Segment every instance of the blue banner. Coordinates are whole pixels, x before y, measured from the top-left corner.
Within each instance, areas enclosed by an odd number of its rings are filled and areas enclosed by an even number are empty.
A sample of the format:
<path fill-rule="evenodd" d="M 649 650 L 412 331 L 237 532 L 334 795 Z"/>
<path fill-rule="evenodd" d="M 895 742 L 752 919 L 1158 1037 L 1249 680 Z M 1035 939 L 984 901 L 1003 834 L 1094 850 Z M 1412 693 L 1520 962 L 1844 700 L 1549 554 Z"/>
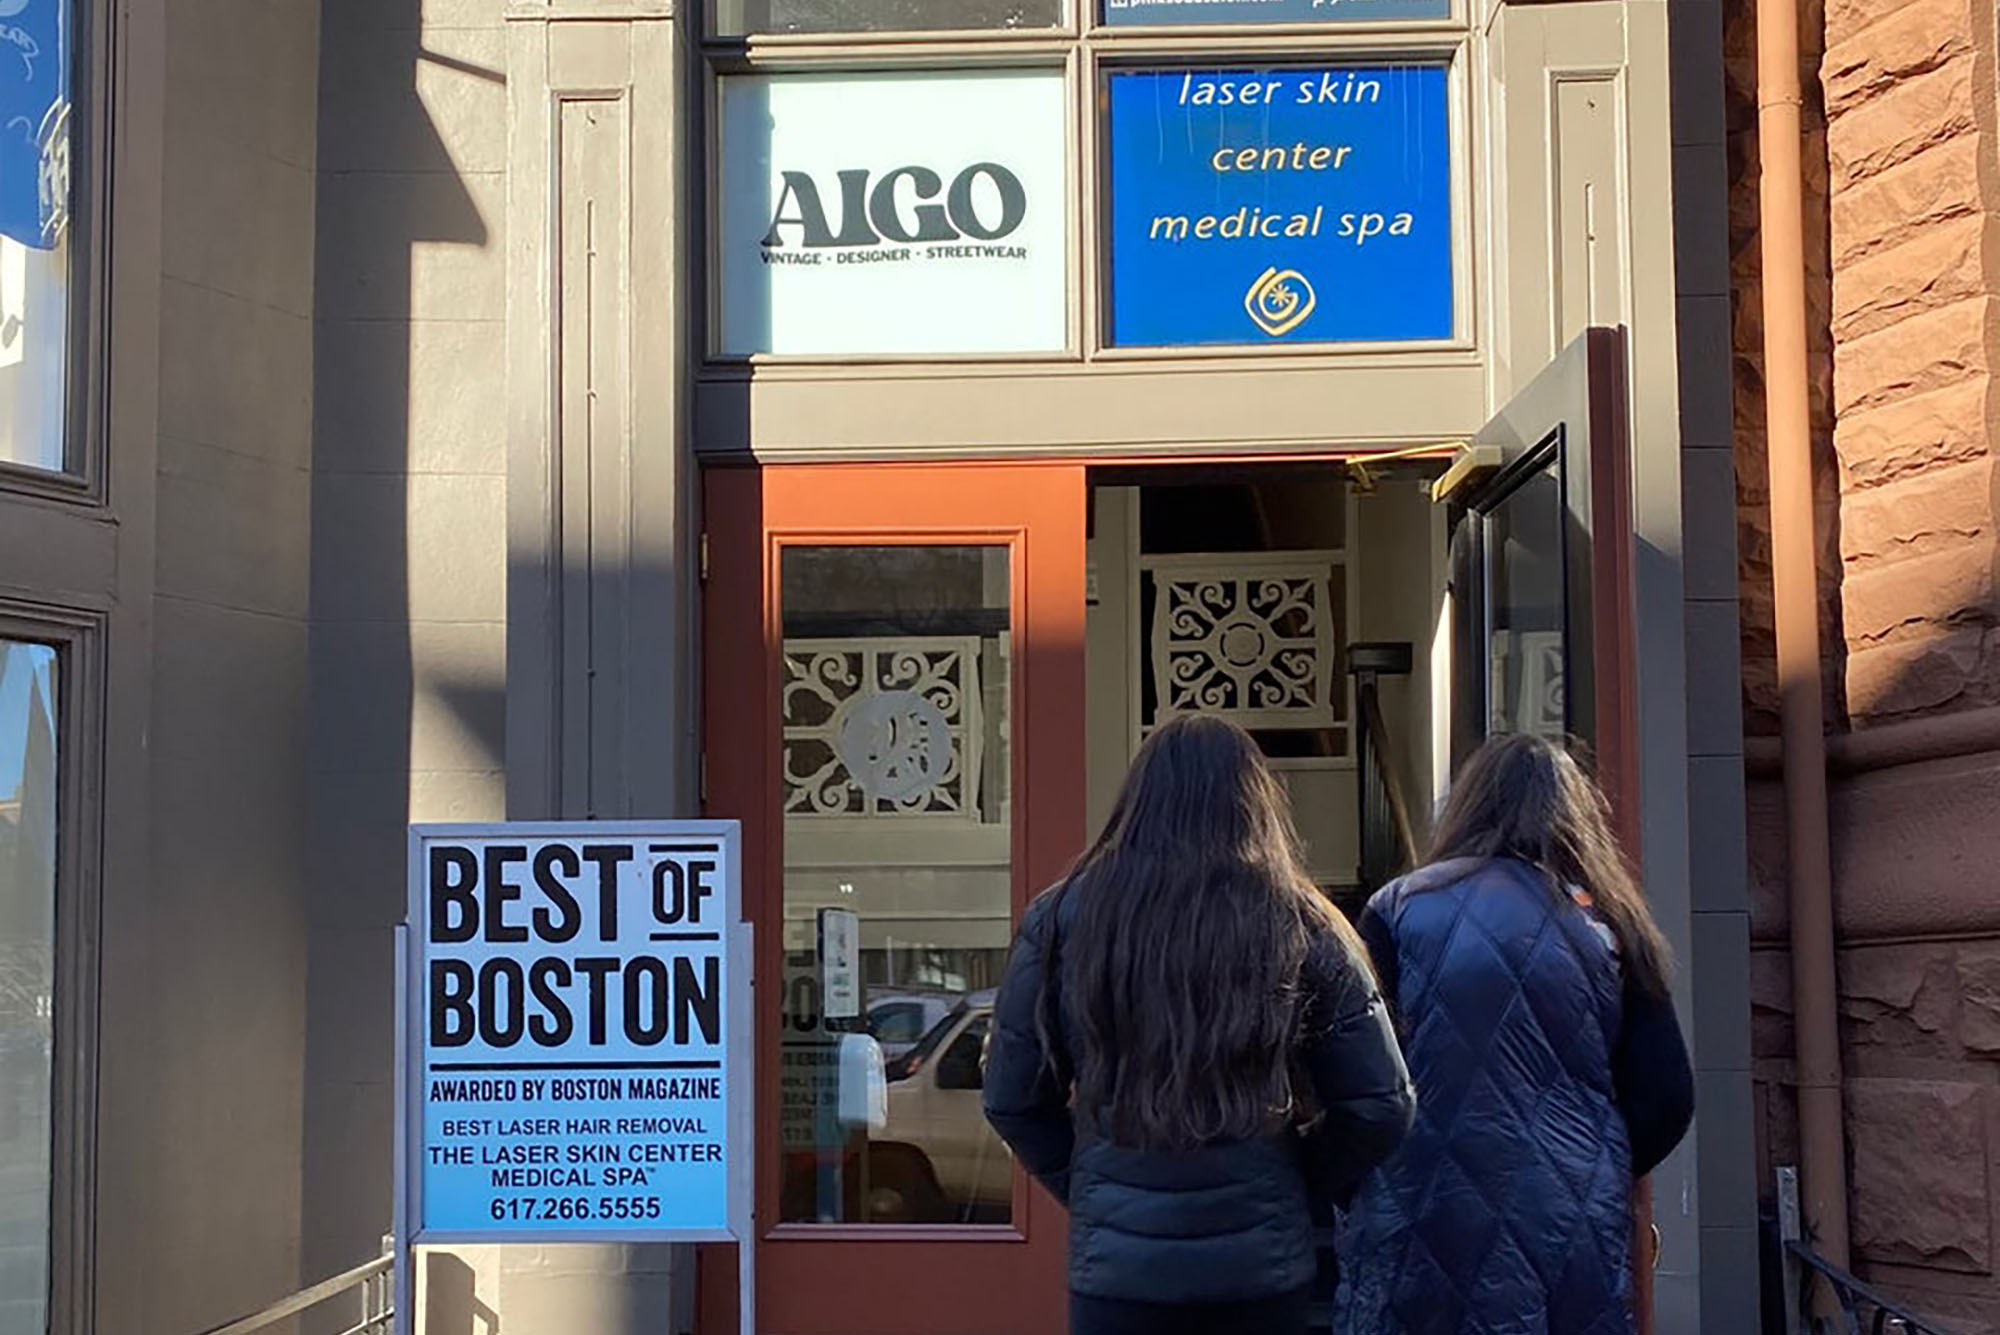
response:
<path fill-rule="evenodd" d="M 1126 72 L 1109 77 L 1111 345 L 1141 346 L 1442 340 L 1455 334 L 1450 106 L 1446 67 L 1438 64 Z"/>
<path fill-rule="evenodd" d="M 1224 24 L 1315 24 L 1435 20 L 1451 18 L 1451 0 L 1104 0 L 1103 23 L 1107 26 Z"/>
<path fill-rule="evenodd" d="M 60 176 L 66 189 L 66 143 L 62 140 L 70 79 L 66 37 L 68 0 L 0 0 L 0 234 L 33 248 L 51 248 L 59 238 L 67 207 L 51 210 L 45 203 L 44 175 Z"/>

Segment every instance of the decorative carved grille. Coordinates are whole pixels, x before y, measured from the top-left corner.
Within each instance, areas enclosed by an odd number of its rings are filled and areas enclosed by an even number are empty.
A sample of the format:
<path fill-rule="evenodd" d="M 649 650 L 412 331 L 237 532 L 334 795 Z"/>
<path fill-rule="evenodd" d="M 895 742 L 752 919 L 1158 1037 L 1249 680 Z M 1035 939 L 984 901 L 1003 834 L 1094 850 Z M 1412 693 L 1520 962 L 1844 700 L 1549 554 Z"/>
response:
<path fill-rule="evenodd" d="M 790 639 L 784 645 L 783 756 L 786 813 L 791 816 L 861 819 L 922 817 L 979 822 L 984 724 L 979 674 L 981 639 L 974 637 Z"/>
<path fill-rule="evenodd" d="M 1141 564 L 1154 578 L 1149 666 L 1156 700 L 1152 725 L 1191 712 L 1217 715 L 1251 729 L 1331 728 L 1345 723 L 1334 669 L 1341 637 L 1334 588 L 1345 572 L 1338 554 L 1323 551 L 1235 556 L 1226 554 L 1143 558 Z"/>

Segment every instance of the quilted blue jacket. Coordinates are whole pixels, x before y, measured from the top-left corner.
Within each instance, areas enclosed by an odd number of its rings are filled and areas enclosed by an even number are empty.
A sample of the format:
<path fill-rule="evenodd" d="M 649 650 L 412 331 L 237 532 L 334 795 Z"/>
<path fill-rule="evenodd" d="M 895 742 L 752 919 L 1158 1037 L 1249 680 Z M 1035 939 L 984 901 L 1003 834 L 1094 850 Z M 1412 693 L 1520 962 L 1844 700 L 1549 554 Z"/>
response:
<path fill-rule="evenodd" d="M 1633 1330 L 1630 1254 L 1633 1154 L 1615 1086 L 1613 1051 L 1620 1038 L 1624 991 L 1613 941 L 1594 918 L 1523 863 L 1438 863 L 1384 889 L 1369 902 L 1371 937 L 1392 942 L 1393 1002 L 1418 1098 L 1417 1124 L 1398 1155 L 1366 1177 L 1342 1223 L 1336 1329 L 1351 1335 L 1625 1335 Z"/>

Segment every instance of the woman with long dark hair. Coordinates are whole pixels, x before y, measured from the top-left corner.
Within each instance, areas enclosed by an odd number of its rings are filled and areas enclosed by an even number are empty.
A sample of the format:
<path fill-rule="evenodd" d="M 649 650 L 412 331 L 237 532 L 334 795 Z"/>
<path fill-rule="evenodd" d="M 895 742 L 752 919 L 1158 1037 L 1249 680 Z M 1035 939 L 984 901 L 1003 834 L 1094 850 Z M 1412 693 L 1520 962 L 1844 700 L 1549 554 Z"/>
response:
<path fill-rule="evenodd" d="M 1403 1151 L 1365 1179 L 1342 1226 L 1337 1328 L 1352 1335 L 1625 1335 L 1634 1330 L 1632 1188 L 1678 1144 L 1693 1115 L 1693 1086 L 1687 1053 L 1668 994 L 1669 951 L 1616 841 L 1603 795 L 1564 746 L 1515 735 L 1490 741 L 1465 765 L 1441 813 L 1429 865 L 1374 895 L 1359 925 L 1391 1003 L 1423 1105 Z"/>
<path fill-rule="evenodd" d="M 1156 730 L 1136 756 L 1103 831 L 1064 880 L 1026 913 L 997 1003 L 984 1083 L 986 1115 L 1026 1168 L 1070 1208 L 1071 1331 L 1092 1335 L 1300 1335 L 1316 1265 L 1312 1228 L 1315 1202 L 1340 1197 L 1408 1131 L 1414 1095 L 1359 939 L 1305 875 L 1285 793 L 1249 735 L 1221 720 L 1185 715 Z"/>

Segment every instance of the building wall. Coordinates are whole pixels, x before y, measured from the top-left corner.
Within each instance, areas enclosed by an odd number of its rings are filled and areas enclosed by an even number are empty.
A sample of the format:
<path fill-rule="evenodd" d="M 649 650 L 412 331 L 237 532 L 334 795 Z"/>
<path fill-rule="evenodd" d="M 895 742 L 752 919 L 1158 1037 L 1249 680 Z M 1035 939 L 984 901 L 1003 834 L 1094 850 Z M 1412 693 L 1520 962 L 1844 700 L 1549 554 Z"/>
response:
<path fill-rule="evenodd" d="M 111 610 L 102 722 L 107 756 L 103 790 L 62 819 L 102 821 L 103 932 L 97 1061 L 95 1319 L 97 1330 L 200 1330 L 297 1288 L 300 1271 L 300 1132 L 305 1021 L 303 902 L 312 313 L 317 6 L 304 0 L 170 0 L 120 13 L 112 274 L 107 382 L 109 509 L 121 575 Z M 94 413 L 71 422 L 87 454 Z"/>
<path fill-rule="evenodd" d="M 157 1205 L 149 1315 L 168 1329 L 223 1319 L 285 1291 L 298 1276 L 300 1076 L 304 1018 L 302 899 L 308 511 L 310 445 L 315 6 L 242 0 L 175 0 L 168 5 L 155 575 L 152 622 L 152 940 L 160 983 L 149 1018 L 160 1079 L 150 1109 Z M 215 1182 L 257 1182 L 255 1190 L 216 1192 Z"/>
<path fill-rule="evenodd" d="M 504 818 L 503 746 L 505 531 L 503 352 L 506 108 L 502 0 L 342 0 L 322 6 L 315 366 L 320 392 L 313 421 L 311 820 L 305 1142 L 306 1270 L 325 1276 L 373 1255 L 391 1222 L 393 925 L 403 920 L 407 823 Z"/>
<path fill-rule="evenodd" d="M 168 0 L 157 465 L 136 504 L 158 509 L 157 582 L 147 625 L 150 805 L 128 816 L 146 831 L 145 881 L 108 942 L 102 1329 L 200 1329 L 371 1255 L 389 1221 L 391 925 L 401 917 L 405 823 L 512 815 L 673 814 L 690 803 L 686 673 L 633 674 L 599 698 L 547 666 L 582 648 L 624 645 L 617 663 L 669 664 L 644 646 L 686 645 L 688 480 L 679 451 L 631 444 L 688 439 L 677 352 L 686 292 L 670 221 L 679 190 L 672 109 L 686 89 L 680 28 L 653 3 L 614 6 L 616 21 L 556 22 L 491 0 Z M 429 1331 L 673 1329 L 675 1257 L 646 1249 L 484 1250 L 427 1258 L 418 1308 Z M 628 337 L 642 374 L 614 366 L 634 420 L 602 430 L 578 407 L 598 383 L 551 385 L 550 371 L 607 331 Z M 624 270 L 566 311 L 560 268 L 583 253 L 582 198 L 626 200 Z M 1730 1227 L 1675 1250 L 1677 1313 L 1739 1311 L 1749 1291 L 1728 1269 Z M 1626 45 L 1621 6 L 1585 6 L 1562 60 L 1594 69 Z M 1664 23 L 1636 5 L 1640 121 L 1658 120 Z M 572 560 L 562 535 L 615 512 L 648 514 L 647 532 Z M 615 480 L 553 515 L 534 509 L 555 465 Z M 1561 20 L 1519 18 L 1522 125 L 1545 78 L 1532 39 Z M 1732 1049 L 1713 1015 L 1696 1028 L 1705 1079 L 1729 1086 Z M 1469 387 L 1417 428 L 1477 420 L 1476 367 L 1448 368 Z M 1718 1119 L 1700 1154 L 1703 1184 L 1730 1178 L 1728 1123 Z M 1607 114 L 1585 124 L 1588 166 L 1613 162 L 1622 124 Z M 1647 440 L 1671 453 L 1670 393 L 1647 379 Z M 1633 322 L 1664 333 L 1655 301 L 1676 291 L 1654 265 Z M 1381 395 L 1367 431 L 1410 430 L 1410 399 Z M 1560 342 L 1523 300 L 1521 348 L 1542 355 Z M 1729 759 L 1730 728 L 1690 729 L 1690 755 Z M 1672 539 L 1679 485 L 1660 488 L 1651 536 Z M 1729 977 L 1728 934 L 1712 933 L 1698 971 Z M 605 611 L 565 616 L 549 576 Z M 1664 210 L 1645 208 L 1640 257 L 1665 235 Z M 1688 581 L 1689 617 L 1729 603 Z M 1296 433 L 1324 429 L 1318 404 Z"/>
<path fill-rule="evenodd" d="M 1995 1284 L 1996 1178 L 2000 917 L 1987 872 L 2000 850 L 2000 740 L 1991 711 L 2000 694 L 1994 452 L 2000 423 L 2000 153 L 1996 153 L 1995 16 L 1981 0 L 1833 0 L 1804 7 L 1809 124 L 1807 199 L 1817 422 L 1822 453 L 1820 527 L 1829 726 L 1835 729 L 1832 824 L 1854 1255 L 1863 1272 L 1968 1329 L 2000 1329 L 2000 1287 Z M 1733 201 L 1738 284 L 1739 478 L 1743 502 L 1746 701 L 1754 730 L 1774 731 L 1761 404 L 1755 392 L 1761 333 L 1755 306 L 1754 35 L 1747 4 L 1732 7 L 1732 82 L 1739 143 Z M 1787 965 L 1782 797 L 1768 747 L 1753 754 L 1749 803 L 1756 942 L 1753 977 L 1764 1196 L 1772 1166 L 1797 1159 L 1788 1063 L 1792 1003 Z"/>
<path fill-rule="evenodd" d="M 305 1190 L 307 1271 L 323 1276 L 371 1255 L 391 1216 L 392 925 L 402 920 L 407 823 L 556 816 L 685 814 L 642 802 L 630 767 L 565 750 L 544 694 L 563 685 L 520 668 L 574 652 L 595 632 L 596 678 L 630 677 L 632 692 L 664 701 L 672 689 L 635 668 L 672 657 L 641 651 L 656 620 L 674 618 L 672 594 L 618 626 L 605 588 L 592 591 L 607 625 L 565 624 L 559 607 L 531 625 L 510 626 L 510 599 L 540 586 L 539 554 L 588 550 L 591 579 L 612 543 L 610 462 L 631 457 L 628 439 L 606 437 L 595 469 L 578 474 L 570 514 L 510 544 L 510 503 L 546 494 L 560 453 L 538 387 L 549 367 L 510 376 L 511 339 L 539 340 L 564 317 L 555 272 L 509 241 L 536 237 L 539 218 L 517 219 L 520 202 L 552 196 L 547 154 L 530 143 L 549 107 L 552 58 L 538 22 L 508 22 L 504 0 L 328 0 L 321 48 L 316 372 L 322 386 L 314 419 L 310 902 Z M 666 1331 L 691 1297 L 668 1248 L 464 1248 L 427 1254 L 419 1262 L 418 1329 L 452 1335 L 493 1328 Z M 619 159 L 618 101 L 601 97 L 576 118 L 601 167 Z M 685 738 L 645 736 L 636 715 L 616 747 L 644 748 L 675 769 L 692 764 Z M 576 303 L 593 320 L 614 309 L 635 275 L 598 263 L 611 287 Z M 602 395 L 592 423 L 612 413 L 620 389 L 593 367 L 578 392 Z M 624 184 L 563 176 L 559 196 L 584 211 L 590 191 Z M 685 534 L 662 513 L 656 530 L 630 541 L 633 551 Z M 608 697 L 581 705 L 607 736 L 626 726 L 606 713 Z M 579 342 L 616 348 L 619 338 L 594 325 L 574 330 Z M 655 321 L 640 342 L 675 347 L 673 325 Z M 645 71 L 662 95 L 674 89 L 671 67 Z M 600 61 L 583 79 L 602 90 L 611 67 Z M 629 570 L 619 585 L 638 598 L 645 575 Z M 585 247 L 606 244 L 605 235 L 568 227 Z M 516 451 L 531 457 L 512 486 L 508 469 Z M 672 421 L 655 440 L 674 458 Z M 515 732 L 533 741 L 509 757 Z M 608 25 L 565 24 L 570 35 Z"/>

